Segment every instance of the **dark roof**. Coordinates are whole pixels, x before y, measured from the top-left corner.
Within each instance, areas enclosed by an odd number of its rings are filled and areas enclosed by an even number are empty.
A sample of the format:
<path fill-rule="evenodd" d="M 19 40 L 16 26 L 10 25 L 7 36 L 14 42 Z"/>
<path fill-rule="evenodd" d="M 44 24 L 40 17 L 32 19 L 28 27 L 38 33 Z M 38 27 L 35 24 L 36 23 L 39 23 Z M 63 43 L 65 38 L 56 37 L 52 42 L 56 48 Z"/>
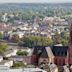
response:
<path fill-rule="evenodd" d="M 34 46 L 33 55 L 39 56 L 37 57 L 45 58 L 52 57 L 53 59 L 54 56 L 50 47 L 40 46 L 36 46 L 35 48 Z"/>
<path fill-rule="evenodd" d="M 67 56 L 68 46 L 53 46 L 52 51 L 55 57 L 56 56 Z"/>
<path fill-rule="evenodd" d="M 40 57 L 43 58 L 48 58 L 48 54 L 45 48 L 44 51 L 42 53 Z"/>
<path fill-rule="evenodd" d="M 35 46 L 34 48 L 33 55 L 36 55 L 40 57 L 48 57 L 45 47 L 46 46 Z"/>

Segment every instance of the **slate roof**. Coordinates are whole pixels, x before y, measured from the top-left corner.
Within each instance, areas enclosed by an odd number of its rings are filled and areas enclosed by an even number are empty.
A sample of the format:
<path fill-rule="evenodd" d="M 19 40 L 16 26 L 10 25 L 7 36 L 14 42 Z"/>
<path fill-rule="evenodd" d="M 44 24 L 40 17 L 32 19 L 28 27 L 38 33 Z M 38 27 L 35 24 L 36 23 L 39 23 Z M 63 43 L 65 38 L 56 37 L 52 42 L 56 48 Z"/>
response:
<path fill-rule="evenodd" d="M 68 46 L 53 46 L 52 48 L 43 46 L 36 46 L 35 48 L 34 46 L 33 55 L 34 55 L 44 58 L 51 57 L 54 58 L 52 57 L 57 56 L 60 57 L 58 56 L 62 57 L 66 57 L 67 56 Z"/>
<path fill-rule="evenodd" d="M 33 55 L 37 55 L 40 56 L 44 50 L 45 48 L 45 46 L 35 46 L 34 48 Z"/>
<path fill-rule="evenodd" d="M 36 47 L 35 46 L 33 54 L 36 55 L 37 55 L 42 58 L 54 57 L 54 56 L 50 47 L 40 46 Z"/>
<path fill-rule="evenodd" d="M 48 58 L 48 54 L 45 48 L 44 51 L 42 53 L 40 57 L 43 58 Z"/>
<path fill-rule="evenodd" d="M 64 56 L 67 56 L 68 46 L 53 46 L 52 51 L 55 57 L 56 56 L 62 56 L 60 57 Z"/>
<path fill-rule="evenodd" d="M 50 57 L 51 58 L 52 57 L 53 59 L 54 56 L 50 47 L 45 47 L 44 51 L 43 52 L 40 57 L 45 58 Z"/>

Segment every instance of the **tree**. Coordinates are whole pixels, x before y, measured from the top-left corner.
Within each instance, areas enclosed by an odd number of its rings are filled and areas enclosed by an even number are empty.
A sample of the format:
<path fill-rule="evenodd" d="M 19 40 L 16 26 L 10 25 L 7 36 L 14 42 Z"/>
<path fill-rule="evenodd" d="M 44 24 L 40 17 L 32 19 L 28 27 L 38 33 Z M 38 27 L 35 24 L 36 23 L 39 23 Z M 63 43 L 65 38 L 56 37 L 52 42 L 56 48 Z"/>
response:
<path fill-rule="evenodd" d="M 57 31 L 53 37 L 53 44 L 60 44 L 62 39 L 60 34 L 59 34 Z"/>
<path fill-rule="evenodd" d="M 61 43 L 65 46 L 69 45 L 68 44 L 68 42 L 69 36 L 67 32 L 62 32 L 61 35 L 62 39 Z"/>
<path fill-rule="evenodd" d="M 52 39 L 44 37 L 36 36 L 27 36 L 29 37 L 24 37 L 22 38 L 20 43 L 19 44 L 19 45 L 27 47 L 42 46 L 48 46 L 52 44 Z"/>
<path fill-rule="evenodd" d="M 51 45 L 53 41 L 52 40 L 51 38 L 47 38 L 43 37 L 41 40 L 43 46 L 47 46 Z"/>
<path fill-rule="evenodd" d="M 7 44 L 5 43 L 0 43 L 0 54 L 4 53 L 7 47 Z"/>
<path fill-rule="evenodd" d="M 0 31 L 0 39 L 4 38 L 3 37 L 3 35 Z"/>
<path fill-rule="evenodd" d="M 17 55 L 22 56 L 27 56 L 28 54 L 28 52 L 26 51 L 19 51 L 18 50 Z"/>
<path fill-rule="evenodd" d="M 53 38 L 53 43 L 56 44 L 61 44 L 65 46 L 69 45 L 68 44 L 68 39 L 69 37 L 68 32 L 64 32 L 66 31 L 62 32 L 59 34 L 56 32 Z"/>
<path fill-rule="evenodd" d="M 13 66 L 11 67 L 15 68 L 22 67 L 26 67 L 26 66 L 23 62 L 19 61 L 20 62 L 14 62 Z"/>

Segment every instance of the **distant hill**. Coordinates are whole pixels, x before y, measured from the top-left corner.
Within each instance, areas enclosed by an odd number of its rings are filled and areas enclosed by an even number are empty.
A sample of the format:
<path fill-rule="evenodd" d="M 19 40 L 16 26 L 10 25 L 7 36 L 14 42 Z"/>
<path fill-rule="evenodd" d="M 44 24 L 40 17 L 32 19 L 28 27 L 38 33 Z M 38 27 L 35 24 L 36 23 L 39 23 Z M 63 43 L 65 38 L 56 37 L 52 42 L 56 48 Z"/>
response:
<path fill-rule="evenodd" d="M 62 3 L 54 4 L 50 3 L 52 4 L 43 3 L 45 4 L 41 3 L 43 4 L 37 3 L 7 3 L 3 4 L 0 4 L 0 12 L 4 12 L 13 11 L 19 10 L 17 11 L 21 10 L 22 12 L 22 10 L 33 9 L 37 10 L 44 9 L 44 7 L 50 8 L 54 8 L 61 7 L 68 9 L 66 8 L 72 8 L 72 3 Z"/>

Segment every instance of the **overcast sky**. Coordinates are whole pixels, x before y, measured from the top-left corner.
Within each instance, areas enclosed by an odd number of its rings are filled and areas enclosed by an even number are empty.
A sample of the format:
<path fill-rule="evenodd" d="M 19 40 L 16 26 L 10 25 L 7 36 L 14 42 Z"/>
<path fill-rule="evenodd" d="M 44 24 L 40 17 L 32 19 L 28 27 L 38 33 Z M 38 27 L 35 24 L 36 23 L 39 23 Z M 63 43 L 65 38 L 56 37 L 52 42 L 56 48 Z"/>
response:
<path fill-rule="evenodd" d="M 72 0 L 0 0 L 0 3 L 44 3 L 42 2 L 49 3 L 65 3 L 66 1 L 66 3 L 70 2 L 68 3 L 72 2 Z"/>

